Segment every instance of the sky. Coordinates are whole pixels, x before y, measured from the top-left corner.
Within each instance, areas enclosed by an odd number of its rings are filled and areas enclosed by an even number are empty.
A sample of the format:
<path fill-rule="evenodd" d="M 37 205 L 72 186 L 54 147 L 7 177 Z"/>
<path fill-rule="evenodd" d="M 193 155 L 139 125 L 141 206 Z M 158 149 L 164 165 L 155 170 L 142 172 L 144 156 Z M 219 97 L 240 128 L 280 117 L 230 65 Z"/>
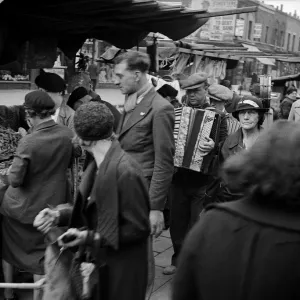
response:
<path fill-rule="evenodd" d="M 272 5 L 274 5 L 274 7 L 279 6 L 279 8 L 282 3 L 283 5 L 283 11 L 287 12 L 287 13 L 291 12 L 293 15 L 295 10 L 297 10 L 298 17 L 299 15 L 300 17 L 300 0 L 276 0 L 268 1 L 270 0 L 265 0 L 264 3 Z"/>

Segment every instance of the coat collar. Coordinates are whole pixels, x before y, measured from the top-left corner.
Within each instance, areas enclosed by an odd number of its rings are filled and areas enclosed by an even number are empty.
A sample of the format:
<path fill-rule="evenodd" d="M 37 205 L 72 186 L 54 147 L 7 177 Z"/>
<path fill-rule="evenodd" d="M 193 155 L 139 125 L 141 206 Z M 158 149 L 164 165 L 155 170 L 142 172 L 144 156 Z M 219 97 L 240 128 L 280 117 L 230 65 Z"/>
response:
<path fill-rule="evenodd" d="M 234 201 L 226 203 L 218 204 L 213 204 L 208 206 L 208 210 L 214 208 L 227 211 L 238 215 L 250 220 L 269 226 L 271 226 L 283 229 L 291 230 L 300 232 L 300 212 L 289 212 L 278 209 L 270 208 L 258 205 L 249 201 L 244 199 L 245 200 Z"/>
<path fill-rule="evenodd" d="M 51 120 L 46 121 L 41 123 L 36 126 L 34 126 L 30 132 L 30 133 L 34 133 L 33 132 L 41 130 L 52 127 L 58 125 L 54 122 L 55 121 L 51 119 Z"/>
<path fill-rule="evenodd" d="M 230 150 L 231 149 L 237 147 L 239 145 L 243 145 L 243 140 L 242 129 L 240 128 L 228 138 L 229 140 L 228 146 Z"/>
<path fill-rule="evenodd" d="M 121 136 L 129 130 L 136 124 L 142 120 L 144 118 L 145 118 L 151 109 L 151 105 L 155 96 L 156 96 L 156 92 L 154 88 L 152 88 L 145 96 L 143 100 L 139 103 L 131 113 L 131 114 L 125 125 L 123 126 L 124 121 L 126 113 L 124 111 L 117 130 L 117 133 Z"/>

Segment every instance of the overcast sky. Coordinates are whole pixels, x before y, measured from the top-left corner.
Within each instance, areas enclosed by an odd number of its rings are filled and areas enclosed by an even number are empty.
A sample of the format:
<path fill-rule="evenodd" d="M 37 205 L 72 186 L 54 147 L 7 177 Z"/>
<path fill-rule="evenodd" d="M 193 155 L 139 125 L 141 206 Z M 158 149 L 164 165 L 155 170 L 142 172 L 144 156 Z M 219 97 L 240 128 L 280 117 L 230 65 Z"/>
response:
<path fill-rule="evenodd" d="M 283 5 L 283 9 L 284 11 L 289 13 L 290 12 L 294 13 L 295 10 L 297 10 L 297 14 L 300 15 L 300 0 L 274 0 L 270 1 L 266 0 L 267 1 L 263 1 L 267 4 L 270 4 L 276 6 L 274 7 L 279 6 L 279 8 L 282 3 Z"/>

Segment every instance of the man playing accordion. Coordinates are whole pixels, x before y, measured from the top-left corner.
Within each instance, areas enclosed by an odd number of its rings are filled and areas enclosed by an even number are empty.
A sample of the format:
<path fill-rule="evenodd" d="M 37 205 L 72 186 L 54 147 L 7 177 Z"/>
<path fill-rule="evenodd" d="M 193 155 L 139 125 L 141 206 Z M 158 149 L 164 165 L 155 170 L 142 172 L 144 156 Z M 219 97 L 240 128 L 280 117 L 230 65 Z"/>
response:
<path fill-rule="evenodd" d="M 170 232 L 174 250 L 171 266 L 165 267 L 164 274 L 173 274 L 176 270 L 177 259 L 179 254 L 185 237 L 189 230 L 197 221 L 204 206 L 209 200 L 207 196 L 208 188 L 214 180 L 214 175 L 218 170 L 218 160 L 219 146 L 227 138 L 227 125 L 224 113 L 216 109 L 211 107 L 207 93 L 208 85 L 206 73 L 196 73 L 186 79 L 181 81 L 181 88 L 186 90 L 187 100 L 187 107 L 192 109 L 182 108 L 182 113 L 180 118 L 189 118 L 184 122 L 187 128 L 186 141 L 182 144 L 182 132 L 184 127 L 181 119 L 178 131 L 178 137 L 176 131 L 178 127 L 175 119 L 175 129 L 174 134 L 176 143 L 175 164 L 177 171 L 174 176 L 171 189 L 171 215 Z M 193 157 L 190 161 L 190 167 L 185 163 L 188 152 L 191 153 L 201 152 L 200 159 L 195 159 L 195 154 L 189 157 Z M 176 155 L 179 151 L 180 145 L 184 152 L 184 158 L 181 159 L 182 165 L 177 162 L 181 160 Z M 203 136 L 207 129 L 203 129 L 209 121 L 211 124 L 210 133 Z M 195 167 L 198 163 L 199 168 Z M 190 116 L 187 117 L 187 111 Z M 212 124 L 211 120 L 214 120 Z"/>

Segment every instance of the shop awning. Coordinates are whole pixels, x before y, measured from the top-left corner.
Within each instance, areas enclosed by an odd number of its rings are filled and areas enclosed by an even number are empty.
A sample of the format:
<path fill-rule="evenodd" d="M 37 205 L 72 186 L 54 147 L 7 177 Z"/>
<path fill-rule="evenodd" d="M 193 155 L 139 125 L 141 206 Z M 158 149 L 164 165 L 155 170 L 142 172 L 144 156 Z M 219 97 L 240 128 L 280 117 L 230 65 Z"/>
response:
<path fill-rule="evenodd" d="M 4 0 L 0 5 L 0 64 L 7 63 L 16 59 L 20 54 L 25 42 L 40 39 L 52 41 L 52 48 L 58 47 L 70 58 L 74 57 L 79 49 L 87 38 L 94 38 L 106 41 L 120 48 L 132 48 L 150 32 L 159 32 L 174 40 L 178 40 L 189 35 L 206 23 L 208 19 L 200 17 L 204 11 L 194 11 L 178 6 L 161 4 L 153 0 L 45 0 L 38 1 L 32 0 Z"/>
<path fill-rule="evenodd" d="M 275 66 L 275 59 L 266 58 L 262 57 L 253 57 L 255 58 L 260 62 L 263 64 L 268 65 Z M 252 45 L 244 44 L 242 44 L 244 47 L 248 49 L 248 51 L 253 52 L 261 52 L 258 48 Z"/>

